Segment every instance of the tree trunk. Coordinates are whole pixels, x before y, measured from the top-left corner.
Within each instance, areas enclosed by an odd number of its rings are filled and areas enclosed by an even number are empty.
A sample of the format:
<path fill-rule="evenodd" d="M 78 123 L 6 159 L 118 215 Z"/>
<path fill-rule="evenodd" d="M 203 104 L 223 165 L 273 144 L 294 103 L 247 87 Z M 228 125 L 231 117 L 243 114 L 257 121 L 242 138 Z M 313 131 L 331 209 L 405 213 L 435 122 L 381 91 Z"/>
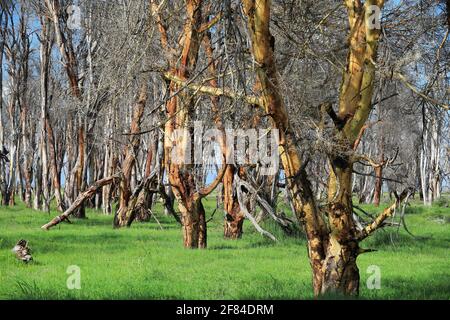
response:
<path fill-rule="evenodd" d="M 224 237 L 227 239 L 238 239 L 242 237 L 243 229 L 243 224 L 245 215 L 241 211 L 239 203 L 237 197 L 235 193 L 234 181 L 235 167 L 230 165 L 227 169 L 224 176 L 223 181 L 223 201 L 225 214 L 224 229 Z"/>
<path fill-rule="evenodd" d="M 441 132 L 440 123 L 438 117 L 435 110 L 431 110 L 431 115 L 430 126 L 429 130 L 431 131 L 430 138 L 430 170 L 429 175 L 430 197 L 430 203 L 439 199 L 440 195 L 441 181 L 440 163 L 441 157 L 440 158 L 441 144 Z"/>
<path fill-rule="evenodd" d="M 151 217 L 150 213 L 153 205 L 153 193 L 148 192 L 144 192 L 139 196 L 143 199 L 137 200 L 142 202 L 142 209 L 137 212 L 135 220 L 140 222 L 144 222 L 149 221 Z M 154 159 L 157 152 L 157 143 L 159 142 L 155 139 L 151 141 L 150 147 L 148 147 L 146 159 L 145 171 L 143 179 L 149 179 L 153 169 L 157 166 L 153 164 L 154 161 L 156 165 L 157 159 Z M 155 179 L 156 177 L 156 173 L 155 171 Z"/>
<path fill-rule="evenodd" d="M 45 122 L 46 126 L 46 130 L 48 142 L 48 146 L 50 161 L 50 167 L 52 179 L 57 208 L 57 211 L 64 212 L 66 207 L 62 197 L 61 190 L 61 185 L 57 162 L 53 129 L 51 125 L 48 112 L 47 112 Z"/>
<path fill-rule="evenodd" d="M 165 192 L 167 196 L 165 200 L 164 198 L 164 212 L 166 216 L 168 216 L 175 212 L 174 207 L 175 196 L 173 192 L 172 188 L 169 184 L 169 186 L 165 187 Z"/>
<path fill-rule="evenodd" d="M 379 207 L 381 199 L 382 192 L 383 180 L 382 176 L 385 163 L 384 154 L 384 139 L 383 132 L 382 132 L 378 134 L 382 136 L 378 138 L 380 139 L 380 141 L 379 145 L 380 149 L 380 159 L 379 163 L 380 165 L 375 167 L 374 169 L 375 173 L 375 182 L 374 195 L 374 199 L 373 204 L 374 202 L 375 207 Z"/>
<path fill-rule="evenodd" d="M 34 178 L 34 190 L 33 209 L 36 210 L 41 210 L 42 208 L 42 163 L 40 159 L 40 146 L 37 151 L 35 157 L 36 157 L 35 161 Z"/>
<path fill-rule="evenodd" d="M 375 182 L 374 201 L 374 205 L 375 207 L 379 207 L 381 198 L 382 188 L 382 180 L 383 166 L 379 166 L 374 169 L 375 171 Z"/>
<path fill-rule="evenodd" d="M 189 123 L 189 115 L 192 110 L 192 98 L 185 93 L 176 94 L 179 88 L 175 82 L 171 82 L 169 87 L 170 91 L 170 98 L 166 105 L 168 121 L 165 126 L 165 138 L 164 147 L 165 158 L 164 162 L 169 181 L 178 204 L 181 215 L 181 220 L 183 227 L 183 243 L 186 248 L 206 248 L 207 244 L 207 238 L 205 214 L 204 208 L 201 202 L 201 197 L 197 192 L 190 165 L 182 165 L 171 162 L 172 143 L 170 140 L 176 129 L 182 128 Z M 180 60 L 169 61 L 170 66 L 179 77 L 187 79 L 196 66 L 202 37 L 199 31 L 202 23 L 202 0 L 186 0 L 186 10 L 187 16 L 181 40 L 182 48 Z M 161 42 L 165 50 L 169 52 L 166 41 L 164 41 L 166 35 L 164 27 L 160 21 L 159 23 L 161 34 Z M 179 149 L 187 148 L 187 140 L 181 142 L 182 146 Z M 154 5 L 152 10 L 156 10 Z M 158 13 L 154 11 L 158 18 Z"/>
<path fill-rule="evenodd" d="M 47 133 L 47 128 L 48 98 L 49 74 L 50 60 L 51 48 L 52 46 L 50 38 L 50 34 L 51 30 L 49 21 L 45 18 L 41 18 L 41 24 L 42 30 L 41 34 L 40 59 L 40 97 L 41 101 L 40 130 L 40 157 L 42 165 L 42 180 L 43 202 L 42 210 L 48 212 L 50 211 L 50 198 L 49 181 L 47 143 L 48 138 Z"/>
<path fill-rule="evenodd" d="M 41 124 L 42 128 L 41 133 L 41 146 L 40 151 L 41 149 L 42 171 L 42 176 L 43 198 L 43 205 L 42 210 L 46 212 L 50 212 L 50 193 L 49 176 L 48 171 L 49 165 L 48 167 L 47 146 L 46 139 L 45 124 L 42 122 L 46 121 L 42 119 Z"/>
<path fill-rule="evenodd" d="M 359 277 L 356 259 L 359 252 L 355 226 L 352 217 L 353 212 L 351 200 L 353 163 L 348 156 L 334 156 L 330 158 L 330 176 L 328 190 L 329 204 L 327 210 L 329 226 L 326 226 L 322 213 L 318 210 L 308 177 L 296 147 L 295 136 L 290 125 L 280 90 L 275 61 L 273 53 L 274 45 L 269 27 L 270 17 L 270 0 L 243 0 L 245 12 L 248 18 L 248 28 L 252 41 L 253 56 L 256 62 L 256 70 L 263 103 L 266 113 L 271 116 L 273 126 L 280 131 L 279 151 L 288 187 L 291 193 L 294 207 L 299 220 L 304 226 L 308 242 L 308 252 L 313 274 L 313 286 L 315 295 L 333 292 L 352 295 L 358 293 Z M 339 115 L 335 115 L 331 105 L 327 110 L 335 121 L 337 129 L 336 134 L 337 143 L 351 150 L 370 112 L 375 70 L 376 50 L 380 29 L 373 30 L 366 26 L 369 15 L 365 16 L 365 8 L 361 8 L 361 2 L 347 1 L 350 26 L 350 49 L 341 89 Z M 383 1 L 367 0 L 365 6 L 376 5 L 382 7 Z"/>
<path fill-rule="evenodd" d="M 22 190 L 21 195 L 23 195 L 22 199 L 27 207 L 30 208 L 32 207 L 32 171 L 31 158 L 32 156 L 30 148 L 30 137 L 33 136 L 33 127 L 29 123 L 29 109 L 27 99 L 28 67 L 28 55 L 25 55 L 24 59 L 24 65 L 23 67 L 24 71 L 24 86 L 20 97 L 21 101 L 21 121 L 23 157 L 23 161 L 22 165 L 23 171 L 23 178 L 20 179 Z M 23 187 L 23 179 L 26 185 Z"/>
<path fill-rule="evenodd" d="M 78 135 L 77 154 L 78 154 L 76 163 L 72 173 L 74 177 L 73 182 L 73 196 L 75 197 L 82 192 L 83 187 L 83 183 L 85 176 L 84 174 L 86 149 L 86 135 L 84 126 L 80 116 L 78 126 Z M 86 218 L 85 206 L 84 201 L 76 210 L 73 215 L 75 218 L 82 219 Z"/>
<path fill-rule="evenodd" d="M 138 100 L 133 109 L 133 114 L 130 133 L 131 135 L 131 140 L 125 151 L 125 159 L 122 165 L 123 178 L 120 184 L 119 206 L 115 215 L 114 224 L 115 227 L 121 227 L 130 226 L 132 221 L 136 217 L 135 213 L 131 214 L 129 208 L 129 201 L 132 194 L 131 183 L 132 171 L 136 161 L 135 156 L 138 151 L 140 143 L 140 138 L 141 124 L 148 95 L 147 92 L 147 78 L 145 78 L 142 83 L 139 95 Z"/>
<path fill-rule="evenodd" d="M 191 198 L 184 202 L 188 205 L 184 207 L 184 204 L 178 205 L 181 213 L 183 229 L 183 243 L 185 248 L 196 249 L 203 249 L 207 247 L 207 232 L 205 215 L 205 211 L 202 202 L 197 199 Z"/>
<path fill-rule="evenodd" d="M 2 205 L 3 203 L 3 198 L 5 197 L 7 189 L 6 182 L 6 166 L 5 161 L 0 161 L 0 191 L 2 198 Z M 4 148 L 5 144 L 4 137 L 4 129 L 3 106 L 3 97 L 0 100 L 0 148 Z M 4 36 L 5 38 L 5 32 L 0 32 L 0 64 L 3 66 L 4 47 L 5 41 Z M 3 93 L 3 67 L 0 70 L 0 92 Z M 0 24 L 3 26 L 4 13 L 1 14 Z"/>
<path fill-rule="evenodd" d="M 337 241 L 332 237 L 330 240 L 330 244 L 327 249 L 327 255 L 323 263 L 323 267 L 319 276 L 323 277 L 322 281 L 321 294 L 333 294 L 358 295 L 359 291 L 360 277 L 358 268 L 356 262 L 357 257 L 359 253 L 357 241 L 353 241 L 345 245 Z"/>
<path fill-rule="evenodd" d="M 103 172 L 103 176 L 106 177 L 112 175 L 114 170 L 113 142 L 111 140 L 112 131 L 113 123 L 113 113 L 111 109 L 108 115 L 106 127 L 105 131 L 106 138 L 103 164 L 104 164 Z M 112 189 L 110 185 L 108 185 L 102 188 L 102 206 L 103 214 L 108 215 L 112 214 Z"/>
<path fill-rule="evenodd" d="M 359 273 L 356 263 L 356 259 L 359 252 L 358 242 L 356 240 L 356 228 L 353 219 L 353 211 L 351 183 L 352 179 L 353 165 L 350 160 L 342 157 L 338 157 L 332 160 L 332 171 L 330 175 L 328 200 L 329 204 L 328 211 L 331 232 L 330 232 L 328 244 L 325 250 L 325 256 L 322 268 L 322 278 L 321 294 L 336 293 L 350 295 L 358 295 L 359 291 Z"/>

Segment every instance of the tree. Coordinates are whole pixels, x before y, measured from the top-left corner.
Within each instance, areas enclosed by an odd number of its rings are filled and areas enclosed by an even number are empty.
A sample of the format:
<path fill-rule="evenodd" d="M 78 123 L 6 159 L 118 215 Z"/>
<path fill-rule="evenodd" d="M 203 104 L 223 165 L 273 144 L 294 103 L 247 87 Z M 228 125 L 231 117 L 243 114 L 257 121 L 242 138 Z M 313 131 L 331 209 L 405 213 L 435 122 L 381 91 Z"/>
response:
<path fill-rule="evenodd" d="M 46 8 L 49 12 L 54 27 L 56 42 L 58 46 L 63 64 L 67 74 L 71 92 L 74 98 L 81 102 L 83 101 L 82 90 L 80 87 L 80 78 L 78 74 L 78 62 L 76 58 L 72 40 L 72 33 L 67 24 L 67 17 L 62 10 L 60 0 L 45 0 Z M 78 116 L 77 136 L 78 140 L 76 152 L 76 162 L 67 180 L 65 190 L 66 198 L 69 202 L 73 202 L 76 197 L 82 190 L 85 172 L 86 142 L 86 133 L 85 124 L 82 118 Z M 60 196 L 60 190 L 56 189 L 57 200 L 59 209 L 63 209 L 65 206 Z M 85 217 L 84 207 L 82 206 L 76 213 L 77 217 L 81 218 Z M 75 122 L 75 115 L 71 114 L 68 122 Z M 54 176 L 54 181 L 58 187 Z M 67 155 L 71 156 L 72 152 Z"/>
<path fill-rule="evenodd" d="M 117 228 L 154 217 L 152 207 L 159 197 L 166 209 L 182 226 L 184 247 L 189 248 L 207 248 L 207 215 L 203 200 L 216 189 L 224 212 L 224 239 L 241 239 L 245 217 L 264 236 L 276 241 L 275 236 L 264 229 L 264 222 L 271 218 L 288 236 L 305 235 L 307 242 L 315 295 L 338 293 L 357 295 L 359 288 L 358 255 L 371 250 L 362 248 L 360 242 L 383 226 L 403 199 L 420 189 L 424 202 L 430 204 L 438 199 L 449 178 L 448 147 L 448 56 L 448 3 L 432 1 L 386 2 L 379 0 L 348 0 L 338 3 L 312 1 L 246 0 L 215 1 L 195 0 L 97 2 L 93 1 L 32 0 L 33 10 L 27 9 L 23 1 L 2 2 L 0 17 L 1 102 L 0 107 L 0 186 L 3 205 L 13 205 L 17 196 L 36 209 L 48 211 L 54 195 L 60 215 L 42 228 L 47 230 L 73 215 L 82 219 L 85 207 L 102 208 L 106 215 L 115 210 L 113 226 Z M 266 129 L 265 133 L 280 132 L 274 171 L 269 177 L 262 174 L 263 163 L 227 161 L 237 142 L 224 141 L 227 130 L 235 128 L 247 130 Z M 351 196 L 357 195 L 360 202 L 381 203 L 383 190 L 386 186 L 395 199 L 378 217 L 363 219 Z M 199 120 L 219 134 L 216 140 L 204 141 L 194 127 Z M 190 151 L 198 145 L 207 145 L 198 164 Z M 74 5 L 83 13 L 76 28 L 72 25 Z M 282 191 L 289 211 L 279 205 Z M 214 164 L 206 149 L 222 160 Z M 250 158 L 251 148 L 243 152 Z"/>
<path fill-rule="evenodd" d="M 187 128 L 193 109 L 193 97 L 182 92 L 178 93 L 179 87 L 177 83 L 172 81 L 169 85 L 169 99 L 166 106 L 168 119 L 165 125 L 165 156 L 164 165 L 181 214 L 181 219 L 183 226 L 183 243 L 186 248 L 207 248 L 207 231 L 205 211 L 201 200 L 213 191 L 222 178 L 226 168 L 225 163 L 214 181 L 207 187 L 198 190 L 195 181 L 190 164 L 181 165 L 172 160 L 172 140 L 176 129 Z M 175 57 L 169 60 L 170 70 L 172 74 L 184 80 L 188 79 L 196 66 L 203 35 L 200 31 L 203 21 L 202 11 L 203 5 L 203 0 L 187 0 L 186 5 L 186 21 L 181 38 L 181 54 L 178 66 Z M 167 42 L 167 31 L 158 17 L 158 22 L 161 35 L 161 43 L 168 57 L 172 51 Z M 179 157 L 184 158 L 190 139 L 182 137 Z M 153 1 L 153 15 L 159 16 L 157 3 Z"/>

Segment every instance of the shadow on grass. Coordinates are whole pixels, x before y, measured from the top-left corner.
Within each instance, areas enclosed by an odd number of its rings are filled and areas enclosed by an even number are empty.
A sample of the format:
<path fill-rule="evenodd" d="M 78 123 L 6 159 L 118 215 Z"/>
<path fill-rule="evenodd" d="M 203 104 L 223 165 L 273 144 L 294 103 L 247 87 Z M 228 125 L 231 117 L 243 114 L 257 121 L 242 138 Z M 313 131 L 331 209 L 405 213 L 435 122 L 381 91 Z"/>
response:
<path fill-rule="evenodd" d="M 231 250 L 240 249 L 239 247 L 225 244 L 220 244 L 216 245 L 213 245 L 208 247 L 208 250 Z"/>
<path fill-rule="evenodd" d="M 447 300 L 450 298 L 450 274 L 442 274 L 438 275 L 434 274 L 431 279 L 395 278 L 391 278 L 385 279 L 382 283 L 382 288 L 380 291 L 380 298 L 383 299 L 383 287 L 387 288 L 395 293 L 395 296 L 389 296 L 390 299 L 397 299 L 414 300 L 421 299 L 428 300 L 432 299 Z"/>
<path fill-rule="evenodd" d="M 371 247 L 373 249 L 382 249 L 393 250 L 400 249 L 406 247 L 413 247 L 422 248 L 427 246 L 435 248 L 442 248 L 446 249 L 450 247 L 450 238 L 448 239 L 437 238 L 430 235 L 410 235 L 393 231 L 380 230 L 372 236 L 367 239 L 363 242 L 363 246 L 367 247 Z"/>

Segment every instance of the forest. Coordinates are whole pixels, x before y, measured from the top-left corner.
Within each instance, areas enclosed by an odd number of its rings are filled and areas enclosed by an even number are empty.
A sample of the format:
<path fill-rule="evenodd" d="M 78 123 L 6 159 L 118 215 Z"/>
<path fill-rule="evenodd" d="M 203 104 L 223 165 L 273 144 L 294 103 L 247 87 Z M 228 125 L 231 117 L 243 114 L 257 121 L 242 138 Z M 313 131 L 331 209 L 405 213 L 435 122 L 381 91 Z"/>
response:
<path fill-rule="evenodd" d="M 324 298 L 403 299 L 449 299 L 450 287 L 450 0 L 84 0 L 0 0 L 0 201 L 0 299 L 320 299 Z"/>

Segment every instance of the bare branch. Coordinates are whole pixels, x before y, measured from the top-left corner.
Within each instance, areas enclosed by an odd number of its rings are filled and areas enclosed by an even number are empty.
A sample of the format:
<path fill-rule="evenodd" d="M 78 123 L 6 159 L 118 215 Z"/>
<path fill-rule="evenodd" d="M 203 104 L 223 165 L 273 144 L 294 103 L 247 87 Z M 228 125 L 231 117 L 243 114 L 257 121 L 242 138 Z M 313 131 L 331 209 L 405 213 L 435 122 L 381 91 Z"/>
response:
<path fill-rule="evenodd" d="M 391 216 L 400 205 L 402 201 L 406 198 L 409 193 L 409 189 L 405 189 L 401 194 L 396 200 L 394 204 L 387 208 L 376 218 L 361 231 L 357 237 L 358 240 L 360 241 L 364 239 L 373 233 L 382 226 L 385 220 Z"/>

